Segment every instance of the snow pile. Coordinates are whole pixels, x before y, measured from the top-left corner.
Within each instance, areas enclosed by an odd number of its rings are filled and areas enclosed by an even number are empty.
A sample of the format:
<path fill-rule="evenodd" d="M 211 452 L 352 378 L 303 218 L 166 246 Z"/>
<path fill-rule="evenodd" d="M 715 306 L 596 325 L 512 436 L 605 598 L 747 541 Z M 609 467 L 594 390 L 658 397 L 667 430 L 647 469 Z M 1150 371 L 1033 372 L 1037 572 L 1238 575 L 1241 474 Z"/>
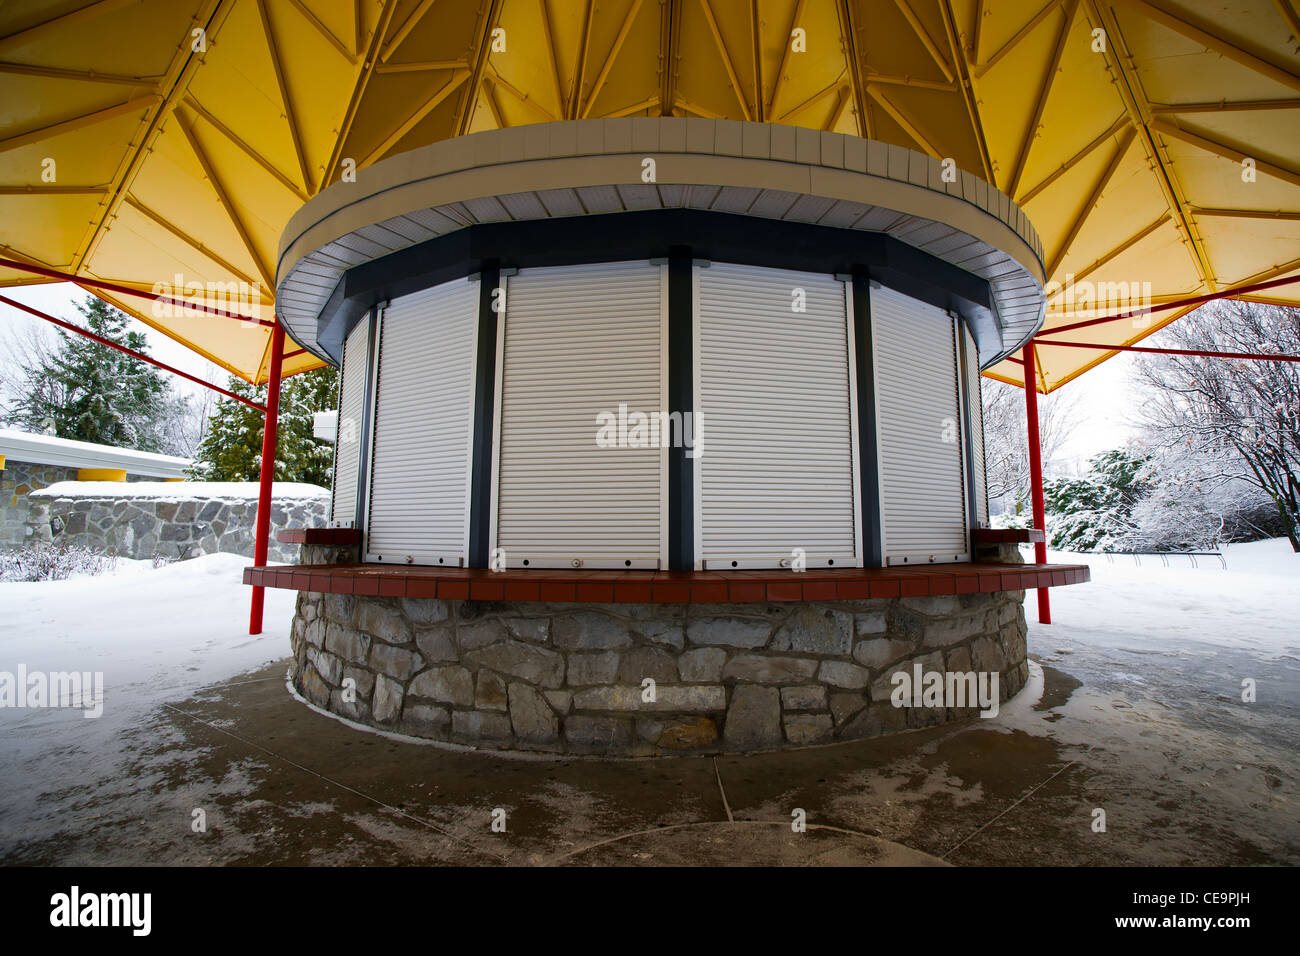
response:
<path fill-rule="evenodd" d="M 1256 652 L 1270 659 L 1300 651 L 1300 558 L 1284 537 L 1225 546 L 1222 550 L 1228 567 L 1225 571 L 1216 557 L 1199 557 L 1195 569 L 1188 557 L 1170 555 L 1167 569 L 1157 557 L 1142 555 L 1140 566 L 1133 556 L 1048 551 L 1050 563 L 1087 564 L 1091 570 L 1091 583 L 1050 589 L 1053 628 L 1039 632 L 1047 640 L 1059 630 L 1088 633 L 1094 641 L 1104 634 L 1136 645 L 1153 641 L 1176 646 L 1188 642 L 1204 642 Z M 1025 611 L 1031 622 L 1037 620 L 1036 591 L 1029 591 Z M 1031 639 L 1038 626 L 1031 624 Z"/>
<path fill-rule="evenodd" d="M 104 672 L 106 718 L 144 712 L 160 701 L 183 699 L 199 687 L 234 676 L 290 654 L 289 631 L 297 592 L 267 588 L 263 635 L 248 635 L 250 588 L 242 584 L 242 569 L 251 562 L 240 555 L 217 553 L 154 568 L 150 561 L 119 561 L 114 573 L 57 581 L 0 584 L 0 603 L 5 613 L 5 627 L 0 630 L 0 671 L 14 672 L 21 663 L 29 671 Z M 40 720 L 50 712 L 0 710 L 0 729 L 25 719 Z"/>
<path fill-rule="evenodd" d="M 96 498 L 126 499 L 133 498 L 173 501 L 256 500 L 259 495 L 259 484 L 255 482 L 218 482 L 196 481 L 172 482 L 130 482 L 62 481 L 31 493 L 30 497 L 87 499 Z M 274 482 L 272 493 L 273 500 L 329 498 L 329 490 L 313 484 L 290 482 Z"/>
<path fill-rule="evenodd" d="M 22 549 L 0 551 L 0 582 L 31 582 L 66 579 L 78 576 L 91 576 L 113 571 L 117 560 L 116 556 L 87 548 L 73 547 Z"/>

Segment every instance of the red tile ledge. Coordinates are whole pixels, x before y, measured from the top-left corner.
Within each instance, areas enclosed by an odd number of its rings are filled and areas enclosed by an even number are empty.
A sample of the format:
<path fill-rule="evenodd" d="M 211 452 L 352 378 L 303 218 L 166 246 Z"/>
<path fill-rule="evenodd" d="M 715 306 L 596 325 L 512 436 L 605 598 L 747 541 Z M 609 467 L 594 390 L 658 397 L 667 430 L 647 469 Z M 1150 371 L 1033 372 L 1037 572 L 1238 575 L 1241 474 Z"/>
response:
<path fill-rule="evenodd" d="M 973 542 L 977 545 L 1012 543 L 1039 543 L 1045 541 L 1044 530 L 1035 528 L 1025 529 L 1007 528 L 1003 529 L 979 528 L 972 531 Z"/>
<path fill-rule="evenodd" d="M 1091 579 L 1087 565 L 970 563 L 888 568 L 819 570 L 812 579 L 790 571 L 685 572 L 623 571 L 602 572 L 599 580 L 592 580 L 589 572 L 516 568 L 498 573 L 473 569 L 356 564 L 245 568 L 244 584 L 319 592 L 383 596 L 434 597 L 447 600 L 494 600 L 599 603 L 746 603 L 883 598 L 1009 591 L 1031 588 L 1083 583 Z"/>
<path fill-rule="evenodd" d="M 302 528 L 300 529 L 282 529 L 277 532 L 277 540 L 284 544 L 329 545 L 347 546 L 360 544 L 360 533 L 359 529 L 343 528 Z"/>

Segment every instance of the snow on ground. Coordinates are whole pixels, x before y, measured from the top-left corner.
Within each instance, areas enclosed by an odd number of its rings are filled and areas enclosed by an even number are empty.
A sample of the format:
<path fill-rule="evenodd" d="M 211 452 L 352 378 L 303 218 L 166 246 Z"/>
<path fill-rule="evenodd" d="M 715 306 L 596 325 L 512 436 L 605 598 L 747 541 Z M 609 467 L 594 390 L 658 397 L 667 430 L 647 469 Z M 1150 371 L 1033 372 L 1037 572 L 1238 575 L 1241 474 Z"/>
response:
<path fill-rule="evenodd" d="M 175 501 L 223 499 L 234 500 L 254 500 L 258 498 L 260 486 L 258 482 L 212 482 L 187 480 L 174 482 L 159 481 L 155 482 L 71 481 L 58 482 L 40 489 L 37 493 L 41 496 L 79 498 L 109 498 L 114 499 L 130 497 Z M 330 493 L 328 489 L 313 484 L 290 482 L 274 482 L 273 487 L 273 499 L 328 497 Z"/>
<path fill-rule="evenodd" d="M 1145 726 L 1107 721 L 1107 733 L 1149 734 L 1156 724 L 1168 723 L 1168 739 L 1204 748 L 1207 738 L 1183 734 L 1214 734 L 1226 754 L 1236 749 L 1239 760 L 1300 771 L 1295 758 L 1296 739 L 1300 739 L 1300 558 L 1284 538 L 1226 546 L 1226 571 L 1215 558 L 1199 558 L 1195 569 L 1187 558 L 1170 557 L 1168 569 L 1148 555 L 1139 566 L 1132 557 L 1049 552 L 1049 562 L 1089 564 L 1093 576 L 1090 583 L 1050 589 L 1052 625 L 1039 624 L 1036 591 L 1026 596 L 1029 654 L 1084 684 L 1073 703 L 1078 711 L 1100 712 L 1116 706 L 1140 709 Z M 1242 701 L 1244 680 L 1254 681 L 1256 701 Z"/>
<path fill-rule="evenodd" d="M 64 581 L 0 584 L 0 671 L 13 672 L 21 663 L 31 670 L 104 672 L 106 716 L 116 709 L 134 713 L 161 700 L 183 699 L 194 689 L 288 655 L 288 635 L 296 592 L 267 588 L 263 634 L 248 635 L 250 588 L 242 585 L 242 571 L 252 560 L 239 555 L 219 553 L 154 568 L 149 561 L 120 561 L 112 574 L 95 576 L 79 575 Z M 11 726 L 12 714 L 33 713 L 0 711 L 0 726 Z"/>
<path fill-rule="evenodd" d="M 1066 627 L 1081 626 L 1107 643 L 1129 636 L 1168 644 L 1183 641 L 1203 641 L 1273 657 L 1300 654 L 1300 557 L 1283 538 L 1226 546 L 1224 552 L 1226 571 L 1215 557 L 1198 557 L 1196 569 L 1186 557 L 1170 556 L 1167 569 L 1156 556 L 1142 556 L 1140 566 L 1133 557 L 1048 551 L 1048 562 L 1090 565 L 1092 583 L 1049 589 L 1053 621 Z M 1037 620 L 1037 592 L 1029 592 L 1025 612 L 1032 622 Z"/>
<path fill-rule="evenodd" d="M 113 573 L 56 581 L 0 584 L 0 672 L 16 673 L 22 664 L 31 672 L 103 672 L 103 714 L 95 719 L 74 708 L 0 708 L 0 848 L 36 833 L 56 833 L 72 813 L 77 819 L 94 819 L 94 807 L 103 795 L 95 787 L 121 778 L 123 767 L 133 765 L 131 740 L 153 724 L 163 703 L 182 703 L 203 687 L 227 680 L 290 654 L 289 633 L 296 591 L 266 589 L 263 634 L 248 635 L 250 588 L 242 584 L 242 571 L 252 560 L 235 554 L 219 553 L 154 568 L 150 561 L 119 561 Z M 128 771 L 129 791 L 156 783 L 147 773 Z"/>

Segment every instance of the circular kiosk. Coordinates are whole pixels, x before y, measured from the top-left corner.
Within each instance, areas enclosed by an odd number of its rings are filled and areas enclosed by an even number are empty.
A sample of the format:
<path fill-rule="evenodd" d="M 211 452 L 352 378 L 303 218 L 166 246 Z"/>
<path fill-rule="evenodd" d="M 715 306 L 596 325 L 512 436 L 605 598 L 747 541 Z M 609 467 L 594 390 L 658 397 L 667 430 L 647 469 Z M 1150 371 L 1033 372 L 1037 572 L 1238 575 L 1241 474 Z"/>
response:
<path fill-rule="evenodd" d="M 987 518 L 978 371 L 1019 349 L 1043 321 L 1041 243 L 1023 213 L 997 189 L 926 155 L 850 136 L 726 120 L 633 118 L 554 123 L 473 134 L 398 155 L 322 192 L 293 218 L 282 239 L 276 292 L 281 321 L 300 347 L 342 366 L 331 531 L 302 532 L 304 565 L 257 581 L 299 588 L 292 683 L 311 702 L 353 720 L 410 734 L 484 747 L 623 755 L 672 751 L 749 751 L 857 738 L 991 711 L 1026 681 L 1024 587 L 1070 582 L 1007 568 L 1020 560 L 1014 545 L 980 546 Z"/>

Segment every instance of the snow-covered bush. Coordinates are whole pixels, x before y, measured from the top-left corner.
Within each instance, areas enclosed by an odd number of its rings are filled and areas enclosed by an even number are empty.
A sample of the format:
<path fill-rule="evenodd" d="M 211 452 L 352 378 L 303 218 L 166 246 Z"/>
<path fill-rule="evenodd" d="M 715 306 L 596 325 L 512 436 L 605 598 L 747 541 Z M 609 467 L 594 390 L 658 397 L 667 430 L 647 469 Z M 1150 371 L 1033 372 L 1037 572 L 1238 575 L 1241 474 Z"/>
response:
<path fill-rule="evenodd" d="M 1122 450 L 1114 450 L 1091 458 L 1089 473 L 1081 478 L 1061 478 L 1045 482 L 1044 490 L 1050 546 L 1056 549 L 1085 552 L 1139 550 L 1139 530 L 1133 516 L 1134 510 L 1148 491 L 1140 477 L 1146 461 Z"/>
<path fill-rule="evenodd" d="M 33 548 L 5 551 L 0 551 L 0 582 L 30 582 L 66 579 L 75 574 L 101 574 L 113 570 L 117 561 L 117 556 L 80 547 L 62 546 L 62 547 Z"/>

